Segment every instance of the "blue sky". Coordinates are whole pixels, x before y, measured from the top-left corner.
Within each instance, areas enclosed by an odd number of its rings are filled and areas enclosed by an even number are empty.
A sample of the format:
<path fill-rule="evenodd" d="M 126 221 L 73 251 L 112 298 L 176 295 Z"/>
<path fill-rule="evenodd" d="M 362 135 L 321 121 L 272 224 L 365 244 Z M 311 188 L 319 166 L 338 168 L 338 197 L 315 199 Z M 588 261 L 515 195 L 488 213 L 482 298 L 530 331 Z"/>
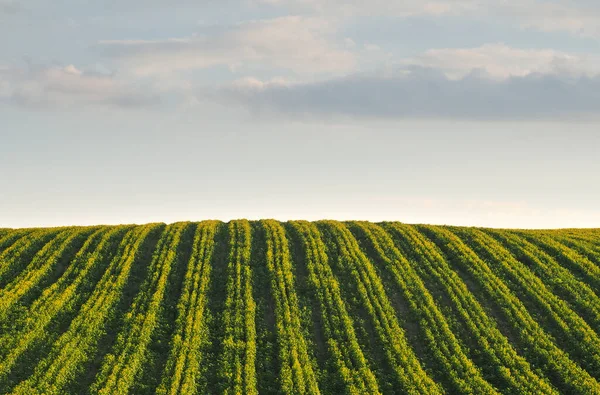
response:
<path fill-rule="evenodd" d="M 0 226 L 24 226 L 247 218 L 363 219 L 508 227 L 600 227 L 600 185 L 596 182 L 600 161 L 600 3 L 589 0 L 508 0 L 368 1 L 309 0 L 139 1 L 56 2 L 0 0 Z"/>

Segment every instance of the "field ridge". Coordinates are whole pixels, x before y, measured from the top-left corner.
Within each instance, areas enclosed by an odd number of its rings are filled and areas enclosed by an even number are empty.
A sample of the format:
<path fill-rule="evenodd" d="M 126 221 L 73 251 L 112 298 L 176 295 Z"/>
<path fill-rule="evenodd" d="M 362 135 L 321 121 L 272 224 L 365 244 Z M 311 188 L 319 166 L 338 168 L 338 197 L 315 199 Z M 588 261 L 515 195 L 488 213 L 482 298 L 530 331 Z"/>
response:
<path fill-rule="evenodd" d="M 600 394 L 600 229 L 527 230 L 404 224 L 399 222 L 237 220 L 227 222 L 213 221 L 52 228 L 0 229 L 0 394 L 397 394 Z"/>

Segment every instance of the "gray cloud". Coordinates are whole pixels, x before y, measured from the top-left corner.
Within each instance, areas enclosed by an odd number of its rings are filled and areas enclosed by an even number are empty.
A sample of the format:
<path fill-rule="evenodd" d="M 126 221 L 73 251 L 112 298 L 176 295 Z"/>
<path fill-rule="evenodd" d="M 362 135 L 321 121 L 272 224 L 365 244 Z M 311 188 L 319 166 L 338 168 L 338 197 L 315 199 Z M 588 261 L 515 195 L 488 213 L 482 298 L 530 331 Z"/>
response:
<path fill-rule="evenodd" d="M 467 75 L 473 70 L 479 69 L 484 71 L 495 79 L 504 79 L 511 76 L 525 76 L 533 73 L 548 74 L 555 74 L 584 75 L 592 76 L 600 72 L 600 57 L 593 54 L 582 54 L 570 53 L 549 49 L 530 49 L 514 48 L 502 43 L 489 43 L 476 48 L 452 48 L 430 49 L 415 57 L 401 60 L 401 64 L 425 67 L 442 70 L 448 76 L 453 79 Z"/>
<path fill-rule="evenodd" d="M 572 76 L 556 74 L 531 74 L 520 77 L 511 77 L 500 81 L 492 79 L 482 71 L 475 71 L 458 80 L 449 79 L 442 71 L 419 67 L 414 67 L 407 70 L 378 74 L 359 74 L 317 83 L 299 84 L 287 84 L 283 82 L 264 83 L 256 80 L 241 81 L 222 90 L 217 94 L 220 100 L 224 100 L 242 105 L 257 113 L 276 113 L 290 115 L 316 117 L 348 116 L 355 117 L 395 118 L 504 119 L 547 119 L 580 117 L 593 118 L 600 116 L 600 77 Z"/>
<path fill-rule="evenodd" d="M 14 14 L 19 12 L 23 10 L 19 3 L 16 2 L 11 0 L 0 0 L 0 14 L 4 13 L 5 14 Z"/>

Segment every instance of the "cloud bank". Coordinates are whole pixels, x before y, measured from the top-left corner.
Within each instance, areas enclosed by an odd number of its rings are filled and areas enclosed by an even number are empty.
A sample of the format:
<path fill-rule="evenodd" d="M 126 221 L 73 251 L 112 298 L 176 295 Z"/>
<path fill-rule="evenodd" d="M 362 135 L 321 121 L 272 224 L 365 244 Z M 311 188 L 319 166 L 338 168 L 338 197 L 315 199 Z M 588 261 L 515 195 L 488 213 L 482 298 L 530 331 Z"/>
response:
<path fill-rule="evenodd" d="M 252 76 L 252 69 L 244 69 L 246 77 L 230 82 L 208 85 L 164 75 L 166 71 L 177 72 L 168 66 L 167 61 L 181 58 L 190 60 L 179 65 L 185 69 L 203 68 L 210 59 L 222 65 L 232 62 L 245 62 L 246 53 L 238 53 L 239 42 L 233 39 L 223 46 L 210 44 L 208 49 L 186 40 L 108 42 L 104 44 L 112 59 L 135 60 L 133 68 L 121 76 L 86 72 L 72 65 L 58 67 L 0 68 L 0 100 L 27 107 L 46 108 L 80 106 L 104 106 L 134 108 L 154 106 L 165 99 L 186 106 L 212 102 L 242 107 L 255 114 L 318 119 L 337 117 L 399 119 L 474 119 L 481 120 L 600 119 L 600 57 L 571 54 L 549 49 L 516 49 L 501 43 L 484 45 L 476 48 L 432 49 L 414 57 L 400 60 L 393 65 L 367 72 L 351 71 L 350 65 L 338 65 L 333 77 L 322 74 L 320 79 L 311 77 L 323 66 L 319 60 L 301 62 L 288 54 L 293 50 L 280 50 L 291 45 L 292 37 L 284 37 L 270 47 L 258 44 L 273 31 L 265 28 L 282 29 L 283 20 L 273 24 L 243 27 L 245 39 L 263 52 L 251 51 L 265 68 L 297 66 L 298 73 L 306 72 L 310 77 L 293 80 L 274 77 L 266 80 Z M 337 51 L 331 45 L 317 44 L 324 52 Z M 314 41 L 308 40 L 303 44 L 314 49 Z"/>
<path fill-rule="evenodd" d="M 298 14 L 212 25 L 196 25 L 197 31 L 176 37 L 167 33 L 157 39 L 146 36 L 100 40 L 95 39 L 90 60 L 84 56 L 57 66 L 27 67 L 0 66 L 0 101 L 30 107 L 110 106 L 131 108 L 153 106 L 160 102 L 202 104 L 209 100 L 238 105 L 255 113 L 324 118 L 331 117 L 500 119 L 598 118 L 600 54 L 569 53 L 551 48 L 514 48 L 502 43 L 490 43 L 473 48 L 423 48 L 420 54 L 408 56 L 401 49 L 366 41 L 354 36 L 347 26 L 360 25 L 360 17 L 381 15 L 401 17 L 496 16 L 519 22 L 521 27 L 547 31 L 564 30 L 583 36 L 594 36 L 600 21 L 600 3 L 582 0 L 542 1 L 443 0 L 394 2 L 387 0 L 374 0 L 370 2 L 330 0 L 246 0 L 243 7 L 257 7 L 257 16 L 270 7 L 288 7 Z M 94 63 L 110 73 L 95 73 L 74 65 Z M 0 0 L 0 8 L 7 9 L 23 3 L 8 0 Z M 41 3 L 33 1 L 26 4 L 28 10 Z M 342 7 L 339 16 L 332 12 L 337 7 Z M 154 0 L 153 5 L 167 4 Z"/>
<path fill-rule="evenodd" d="M 431 49 L 418 56 L 399 62 L 405 65 L 414 65 L 441 70 L 451 79 L 457 79 L 462 78 L 475 70 L 483 71 L 491 77 L 497 79 L 505 79 L 511 77 L 523 77 L 533 73 L 544 74 L 566 74 L 575 76 L 582 75 L 593 76 L 600 73 L 600 55 L 585 55 L 568 53 L 551 49 L 527 49 L 513 48 L 502 43 L 493 43 L 474 48 L 457 48 Z"/>
<path fill-rule="evenodd" d="M 239 79 L 214 93 L 219 100 L 240 105 L 258 114 L 273 114 L 325 118 L 334 116 L 397 119 L 410 118 L 491 119 L 514 120 L 600 118 L 600 57 L 576 55 L 553 50 L 528 50 L 511 48 L 503 44 L 489 44 L 477 48 L 449 49 L 433 49 L 413 58 L 400 60 L 395 66 L 372 72 L 353 73 L 346 76 L 314 82 L 294 83 L 280 79 L 264 81 L 256 78 Z"/>
<path fill-rule="evenodd" d="M 549 119 L 583 117 L 588 118 L 600 118 L 600 77 L 579 76 L 575 78 L 559 74 L 540 74 L 534 73 L 524 76 L 513 76 L 499 81 L 482 72 L 473 72 L 460 79 L 450 79 L 441 71 L 429 68 L 413 67 L 382 74 L 360 74 L 316 83 L 298 84 L 287 84 L 281 81 L 265 82 L 249 79 L 243 80 L 222 89 L 216 95 L 222 100 L 243 106 L 258 114 L 281 114 L 294 116 L 327 118 L 336 116 L 391 119 L 418 118 L 479 119 L 484 120 Z"/>

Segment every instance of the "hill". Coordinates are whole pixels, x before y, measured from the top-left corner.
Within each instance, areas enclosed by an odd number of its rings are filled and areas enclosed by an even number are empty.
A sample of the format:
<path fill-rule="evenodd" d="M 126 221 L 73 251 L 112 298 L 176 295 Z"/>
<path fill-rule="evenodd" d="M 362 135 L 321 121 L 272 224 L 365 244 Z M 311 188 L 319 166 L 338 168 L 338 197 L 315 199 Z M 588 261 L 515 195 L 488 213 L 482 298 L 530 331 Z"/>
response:
<path fill-rule="evenodd" d="M 490 394 L 545 393 L 600 394 L 600 229 L 529 231 L 362 222 L 240 221 L 217 222 L 21 229 L 0 229 L 0 393 L 31 394 L 111 394 L 134 393 L 185 394 L 272 394 L 467 393 Z"/>

